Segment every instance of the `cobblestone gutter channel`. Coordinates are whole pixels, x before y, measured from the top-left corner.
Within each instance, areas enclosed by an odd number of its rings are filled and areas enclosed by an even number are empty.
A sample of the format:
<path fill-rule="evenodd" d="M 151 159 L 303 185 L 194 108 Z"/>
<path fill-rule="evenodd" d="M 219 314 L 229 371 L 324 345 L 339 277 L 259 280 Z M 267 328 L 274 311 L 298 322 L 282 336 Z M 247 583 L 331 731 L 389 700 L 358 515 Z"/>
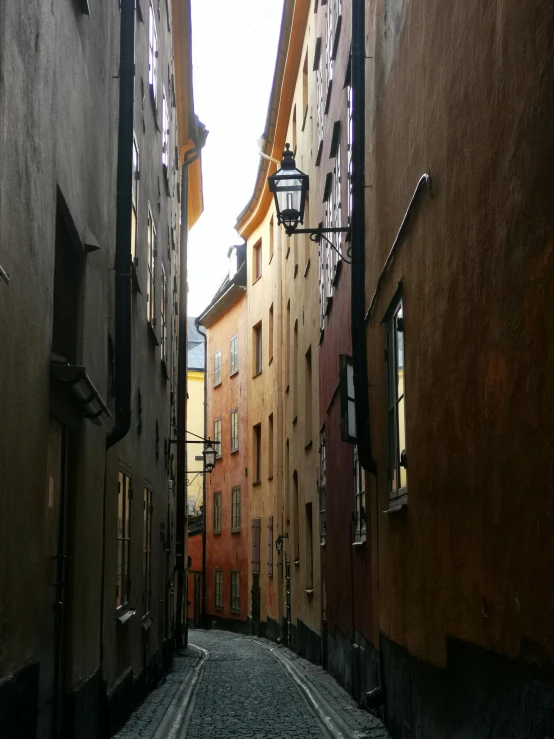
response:
<path fill-rule="evenodd" d="M 389 735 L 381 721 L 358 707 L 354 700 L 327 673 L 286 649 L 266 640 L 217 631 L 191 631 L 189 635 L 189 649 L 176 657 L 174 670 L 137 710 L 115 739 L 236 739 L 304 739 L 316 737 L 323 739 L 388 739 Z"/>

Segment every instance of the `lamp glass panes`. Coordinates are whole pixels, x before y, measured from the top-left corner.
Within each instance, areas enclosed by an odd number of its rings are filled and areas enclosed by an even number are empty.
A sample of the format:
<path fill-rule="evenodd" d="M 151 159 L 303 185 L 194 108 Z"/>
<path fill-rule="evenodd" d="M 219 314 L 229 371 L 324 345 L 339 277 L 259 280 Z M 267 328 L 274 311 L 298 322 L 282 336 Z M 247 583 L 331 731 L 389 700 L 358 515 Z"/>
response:
<path fill-rule="evenodd" d="M 278 223 L 284 225 L 286 229 L 294 230 L 299 223 L 303 223 L 305 206 L 306 194 L 309 188 L 309 177 L 296 168 L 295 160 L 288 144 L 286 144 L 286 148 L 283 154 L 282 166 L 275 174 L 268 178 L 270 192 L 274 193 Z"/>
<path fill-rule="evenodd" d="M 212 443 L 209 439 L 203 451 L 206 472 L 211 473 L 215 466 L 216 456 L 216 451 Z"/>

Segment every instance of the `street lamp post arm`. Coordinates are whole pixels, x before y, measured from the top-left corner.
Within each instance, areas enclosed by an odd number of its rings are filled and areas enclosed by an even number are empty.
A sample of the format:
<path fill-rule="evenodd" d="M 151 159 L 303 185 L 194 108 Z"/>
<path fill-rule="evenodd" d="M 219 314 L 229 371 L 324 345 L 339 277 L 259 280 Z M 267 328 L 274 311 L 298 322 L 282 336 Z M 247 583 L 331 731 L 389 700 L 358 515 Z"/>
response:
<path fill-rule="evenodd" d="M 311 241 L 318 244 L 322 238 L 326 241 L 331 248 L 338 254 L 345 263 L 351 264 L 351 261 L 345 257 L 342 253 L 328 237 L 324 234 L 329 233 L 350 233 L 350 227 L 344 227 L 340 228 L 295 229 L 285 229 L 288 236 L 295 234 L 308 234 Z M 347 251 L 348 256 L 350 257 L 350 247 Z"/>

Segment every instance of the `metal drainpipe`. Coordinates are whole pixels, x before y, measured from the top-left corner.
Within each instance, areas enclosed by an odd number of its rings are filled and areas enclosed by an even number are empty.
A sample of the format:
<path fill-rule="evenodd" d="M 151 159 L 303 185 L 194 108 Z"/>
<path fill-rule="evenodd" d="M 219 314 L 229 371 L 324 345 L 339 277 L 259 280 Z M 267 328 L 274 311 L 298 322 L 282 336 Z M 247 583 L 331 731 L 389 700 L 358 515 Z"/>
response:
<path fill-rule="evenodd" d="M 377 466 L 372 454 L 369 421 L 369 405 L 367 351 L 364 315 L 365 305 L 365 185 L 364 181 L 365 161 L 365 0 L 352 0 L 352 55 L 351 65 L 353 97 L 353 165 L 352 188 L 353 192 L 352 229 L 351 310 L 352 352 L 354 373 L 355 407 L 359 460 L 363 468 L 376 474 Z"/>
<path fill-rule="evenodd" d="M 116 239 L 115 244 L 115 375 L 114 379 L 115 401 L 115 425 L 108 431 L 106 443 L 108 449 L 125 437 L 130 427 L 131 417 L 131 225 L 132 199 L 132 175 L 134 84 L 134 0 L 121 0 L 120 31 L 119 110 L 117 179 Z"/>
<path fill-rule="evenodd" d="M 176 566 L 178 577 L 176 619 L 175 639 L 177 648 L 181 648 L 187 639 L 183 632 L 184 612 L 183 614 L 184 580 L 186 565 L 184 560 L 185 544 L 186 492 L 185 476 L 186 462 L 186 405 L 187 383 L 187 260 L 188 234 L 188 168 L 200 155 L 202 147 L 197 146 L 186 153 L 182 166 L 181 208 L 180 257 L 179 311 L 177 410 L 177 451 L 176 518 Z"/>
<path fill-rule="evenodd" d="M 135 31 L 134 27 L 135 13 L 134 0 L 121 0 L 120 17 L 119 117 L 118 139 L 115 263 L 115 344 L 114 351 L 115 365 L 114 380 L 115 402 L 115 424 L 106 434 L 106 451 L 123 438 L 130 428 L 131 416 L 131 282 L 130 274 L 131 256 L 132 164 L 134 89 L 134 53 Z M 106 515 L 108 460 L 106 455 L 105 460 L 102 511 L 102 558 L 99 631 L 100 673 L 103 680 L 104 634 L 103 628 L 105 599 Z"/>
<path fill-rule="evenodd" d="M 203 476 L 203 500 L 202 523 L 202 588 L 201 601 L 202 605 L 201 622 L 204 627 L 206 626 L 205 617 L 206 589 L 206 528 L 205 524 L 206 520 L 206 473 Z M 196 320 L 196 327 L 199 333 L 204 336 L 204 437 L 206 437 L 207 425 L 207 335 L 205 331 L 201 331 L 199 322 Z"/>

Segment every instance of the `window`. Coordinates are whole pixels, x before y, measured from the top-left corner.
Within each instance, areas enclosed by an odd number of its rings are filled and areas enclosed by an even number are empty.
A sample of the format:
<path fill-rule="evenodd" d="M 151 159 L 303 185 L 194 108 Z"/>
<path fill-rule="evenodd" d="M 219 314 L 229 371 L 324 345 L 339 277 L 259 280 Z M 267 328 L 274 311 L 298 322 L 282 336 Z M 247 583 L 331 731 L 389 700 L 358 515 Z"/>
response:
<path fill-rule="evenodd" d="M 316 44 L 316 57 L 314 62 L 314 66 L 316 73 L 316 105 L 317 137 L 317 149 L 316 164 L 319 164 L 322 149 L 323 139 L 324 107 L 324 96 L 323 87 L 324 89 L 323 72 L 320 58 L 321 46 L 321 38 L 318 38 Z M 317 53 L 319 48 L 319 54 Z"/>
<path fill-rule="evenodd" d="M 350 224 L 352 212 L 352 185 L 353 163 L 352 155 L 353 151 L 353 91 L 350 79 L 349 80 L 346 88 L 347 100 L 347 186 L 348 190 L 347 213 L 348 223 Z"/>
<path fill-rule="evenodd" d="M 167 360 L 167 285 L 167 280 L 164 266 L 162 262 L 161 269 L 162 292 L 160 304 L 161 332 L 161 358 L 165 363 Z"/>
<path fill-rule="evenodd" d="M 273 359 L 273 348 L 274 326 L 274 315 L 273 302 L 269 309 L 269 345 L 268 349 L 269 357 L 269 364 Z"/>
<path fill-rule="evenodd" d="M 238 449 L 239 440 L 238 437 L 239 432 L 238 429 L 238 409 L 234 409 L 230 414 L 231 452 L 236 452 Z"/>
<path fill-rule="evenodd" d="M 219 569 L 215 569 L 215 594 L 214 605 L 215 609 L 222 610 L 223 608 L 223 570 Z"/>
<path fill-rule="evenodd" d="M 125 473 L 120 471 L 118 478 L 118 548 L 117 565 L 116 588 L 116 607 L 120 608 L 128 605 L 131 584 L 130 577 L 130 514 L 131 492 L 131 479 Z"/>
<path fill-rule="evenodd" d="M 252 521 L 252 574 L 260 574 L 260 519 L 255 517 Z"/>
<path fill-rule="evenodd" d="M 269 516 L 268 519 L 267 530 L 268 528 L 268 536 L 267 540 L 268 544 L 268 558 L 267 562 L 268 566 L 268 576 L 271 577 L 273 576 L 273 516 Z"/>
<path fill-rule="evenodd" d="M 216 458 L 222 458 L 222 446 L 221 442 L 222 438 L 222 418 L 218 418 L 214 420 L 214 439 L 216 451 Z"/>
<path fill-rule="evenodd" d="M 261 239 L 253 246 L 253 282 L 256 282 L 262 275 L 262 241 Z"/>
<path fill-rule="evenodd" d="M 152 538 L 152 491 L 148 488 L 144 486 L 143 497 L 143 609 L 144 615 L 149 614 L 151 607 L 151 560 Z"/>
<path fill-rule="evenodd" d="M 157 105 L 157 86 L 158 64 L 158 41 L 154 9 L 151 0 L 149 11 L 149 59 L 148 63 L 149 81 L 150 89 L 153 100 Z"/>
<path fill-rule="evenodd" d="M 310 261 L 310 244 L 312 243 L 308 234 L 303 235 L 304 243 L 304 261 L 305 265 L 304 276 L 306 276 L 307 272 L 308 265 Z M 305 221 L 310 222 L 309 211 L 309 192 L 306 193 L 305 208 Z"/>
<path fill-rule="evenodd" d="M 305 446 L 311 444 L 312 440 L 312 360 L 311 347 L 309 347 L 305 357 L 305 386 L 304 390 L 305 402 Z"/>
<path fill-rule="evenodd" d="M 230 343 L 230 374 L 231 376 L 237 373 L 239 368 L 238 367 L 238 335 L 236 335 L 231 338 Z"/>
<path fill-rule="evenodd" d="M 254 482 L 261 482 L 261 424 L 258 424 L 253 427 L 253 437 L 254 459 L 254 471 L 255 477 Z"/>
<path fill-rule="evenodd" d="M 221 524 L 222 502 L 222 496 L 221 492 L 215 492 L 214 495 L 214 509 L 213 507 L 214 514 L 214 518 L 213 522 L 214 528 L 214 534 L 218 534 L 221 533 Z"/>
<path fill-rule="evenodd" d="M 148 250 L 148 271 L 147 294 L 147 318 L 152 327 L 156 326 L 155 313 L 155 259 L 157 254 L 156 241 L 156 231 L 151 210 L 149 204 L 148 209 L 148 227 L 147 238 L 148 242 L 147 246 Z"/>
<path fill-rule="evenodd" d="M 233 532 L 237 532 L 240 531 L 241 523 L 241 493 L 240 486 L 237 486 L 232 489 L 232 525 L 231 527 Z"/>
<path fill-rule="evenodd" d="M 293 401 L 292 408 L 293 424 L 297 417 L 298 380 L 298 320 L 296 320 L 294 326 L 294 335 L 293 358 Z"/>
<path fill-rule="evenodd" d="M 341 194 L 342 184 L 341 161 L 341 147 L 339 139 L 336 149 L 333 170 L 333 196 L 332 227 L 337 229 L 342 227 L 342 203 Z M 332 269 L 331 278 L 331 282 L 334 283 L 336 276 L 338 262 L 340 261 L 342 252 L 342 247 L 341 243 L 342 233 L 335 233 L 330 235 L 335 249 L 330 249 Z"/>
<path fill-rule="evenodd" d="M 274 252 L 274 232 L 275 228 L 273 215 L 270 220 L 269 229 L 269 261 L 271 262 Z"/>
<path fill-rule="evenodd" d="M 355 393 L 354 386 L 354 371 L 352 358 L 346 355 L 339 355 L 339 387 L 340 401 L 341 423 L 341 440 L 347 443 L 356 443 L 357 438 Z"/>
<path fill-rule="evenodd" d="M 324 325 L 326 310 L 326 302 L 327 298 L 326 294 L 327 290 L 327 280 L 326 276 L 327 268 L 327 247 L 323 239 L 320 240 L 318 253 L 319 255 L 319 300 L 320 332 L 324 331 Z"/>
<path fill-rule="evenodd" d="M 293 109 L 292 126 L 292 131 L 293 153 L 296 157 L 297 147 L 297 125 L 296 104 Z"/>
<path fill-rule="evenodd" d="M 254 376 L 255 376 L 262 372 L 262 322 L 260 322 L 253 328 L 254 335 L 253 340 L 254 358 L 253 356 L 254 364 Z"/>
<path fill-rule="evenodd" d="M 165 89 L 165 86 L 162 86 L 162 164 L 167 171 L 169 161 L 169 118 L 167 101 Z"/>
<path fill-rule="evenodd" d="M 137 227 L 138 198 L 139 182 L 139 152 L 137 139 L 135 133 L 133 136 L 133 149 L 132 172 L 132 213 L 131 236 L 131 257 L 134 265 L 136 263 L 136 249 Z"/>
<path fill-rule="evenodd" d="M 235 570 L 231 572 L 231 595 L 230 610 L 235 613 L 239 613 L 240 609 L 240 572 Z"/>
<path fill-rule="evenodd" d="M 220 385 L 222 380 L 222 353 L 220 348 L 214 352 L 214 387 Z"/>
<path fill-rule="evenodd" d="M 273 446 L 274 442 L 273 431 L 273 413 L 270 413 L 268 421 L 268 479 L 271 479 L 273 476 Z"/>
<path fill-rule="evenodd" d="M 326 445 L 325 428 L 323 428 L 320 433 L 320 450 L 319 448 L 320 458 L 319 485 L 320 528 L 320 539 L 321 543 L 325 543 L 326 539 Z"/>
<path fill-rule="evenodd" d="M 326 30 L 325 53 L 325 69 L 324 73 L 325 81 L 324 88 L 324 93 L 326 97 L 325 106 L 325 112 L 327 112 L 329 107 L 332 88 L 333 78 L 334 59 L 333 54 L 334 29 L 335 17 L 333 11 L 333 0 L 330 0 L 327 8 L 326 17 Z"/>
<path fill-rule="evenodd" d="M 354 517 L 355 530 L 354 535 L 354 541 L 357 543 L 366 542 L 366 526 L 365 503 L 365 478 L 363 470 L 359 462 L 358 447 L 354 444 L 354 488 L 355 494 Z"/>
<path fill-rule="evenodd" d="M 306 535 L 305 539 L 306 543 L 306 590 L 310 591 L 313 590 L 313 533 L 312 510 L 312 503 L 305 504 L 306 520 Z"/>
<path fill-rule="evenodd" d="M 286 387 L 287 392 L 290 384 L 291 339 L 291 320 L 290 303 L 290 299 L 287 303 L 287 312 L 286 335 L 286 357 L 285 361 Z"/>
<path fill-rule="evenodd" d="M 386 336 L 386 356 L 388 431 L 389 464 L 388 468 L 389 490 L 389 503 L 393 506 L 399 506 L 407 502 L 407 464 L 405 418 L 405 386 L 404 363 L 404 327 L 402 299 L 398 299 L 389 310 L 389 316 L 386 320 L 385 328 Z"/>

